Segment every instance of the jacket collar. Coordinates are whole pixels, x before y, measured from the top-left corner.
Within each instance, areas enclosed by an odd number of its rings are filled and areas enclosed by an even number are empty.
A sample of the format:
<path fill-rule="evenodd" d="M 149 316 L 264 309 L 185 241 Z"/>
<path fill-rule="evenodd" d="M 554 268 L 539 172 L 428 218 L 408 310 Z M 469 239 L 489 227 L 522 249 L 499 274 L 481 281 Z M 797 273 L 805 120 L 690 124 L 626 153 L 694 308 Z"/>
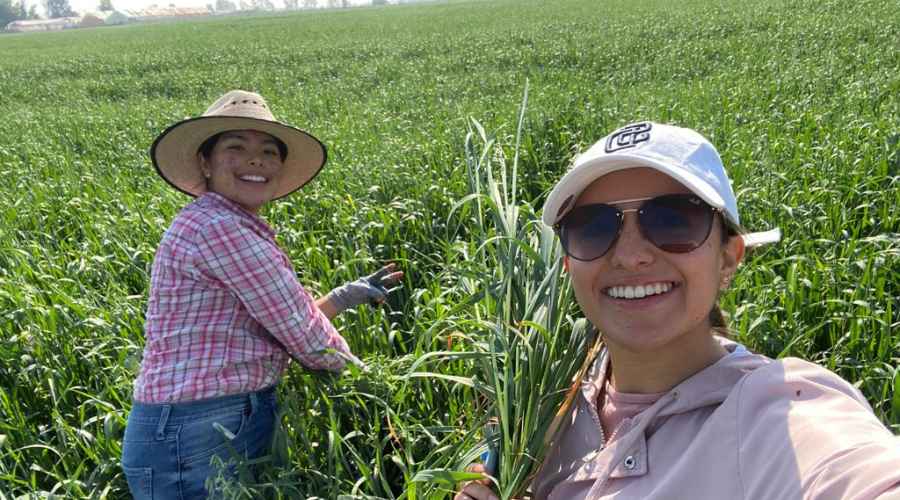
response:
<path fill-rule="evenodd" d="M 571 480 L 604 479 L 592 487 L 591 493 L 595 494 L 607 478 L 617 478 L 643 475 L 647 473 L 647 453 L 646 432 L 664 417 L 689 411 L 723 402 L 741 378 L 749 372 L 772 361 L 764 356 L 749 353 L 744 356 L 726 356 L 675 386 L 623 428 L 616 431 L 618 437 L 608 448 L 604 447 L 591 455 L 598 458 L 585 457 L 585 463 L 570 476 Z M 604 350 L 583 381 L 581 391 L 584 398 L 581 404 L 594 414 L 598 423 L 597 395 L 605 383 L 609 365 L 608 352 Z M 729 353 L 734 352 L 739 344 L 721 337 L 715 337 Z"/>
<path fill-rule="evenodd" d="M 772 361 L 767 357 L 749 353 L 744 356 L 726 356 L 680 383 L 666 393 L 674 395 L 675 403 L 667 405 L 657 416 L 664 416 L 686 412 L 702 407 L 721 403 L 727 398 L 737 381 L 747 373 Z M 604 350 L 587 374 L 581 388 L 582 393 L 586 400 L 596 405 L 597 398 L 607 379 L 609 368 L 609 359 L 608 352 Z M 720 344 L 731 354 L 740 346 L 735 342 L 722 337 L 716 336 Z"/>
<path fill-rule="evenodd" d="M 748 373 L 773 361 L 762 355 L 748 353 L 743 356 L 726 356 L 682 382 L 669 391 L 674 397 L 674 402 L 662 409 L 657 416 L 662 417 L 687 412 L 702 407 L 721 404 L 731 393 L 738 382 Z M 720 337 L 716 337 L 730 354 L 738 347 L 737 343 Z"/>

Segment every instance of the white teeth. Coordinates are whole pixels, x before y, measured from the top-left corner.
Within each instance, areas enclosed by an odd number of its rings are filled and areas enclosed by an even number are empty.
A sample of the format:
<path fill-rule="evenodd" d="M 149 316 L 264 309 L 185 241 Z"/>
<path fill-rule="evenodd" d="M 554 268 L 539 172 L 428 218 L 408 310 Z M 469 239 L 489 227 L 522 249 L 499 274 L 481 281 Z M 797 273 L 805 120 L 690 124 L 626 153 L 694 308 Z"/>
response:
<path fill-rule="evenodd" d="M 242 180 L 252 182 L 258 182 L 263 183 L 267 181 L 268 180 L 264 177 L 255 175 L 243 175 L 239 177 Z"/>
<path fill-rule="evenodd" d="M 620 285 L 607 288 L 606 294 L 611 297 L 621 299 L 638 299 L 653 295 L 666 293 L 673 288 L 672 282 L 658 282 L 645 285 L 630 286 Z"/>

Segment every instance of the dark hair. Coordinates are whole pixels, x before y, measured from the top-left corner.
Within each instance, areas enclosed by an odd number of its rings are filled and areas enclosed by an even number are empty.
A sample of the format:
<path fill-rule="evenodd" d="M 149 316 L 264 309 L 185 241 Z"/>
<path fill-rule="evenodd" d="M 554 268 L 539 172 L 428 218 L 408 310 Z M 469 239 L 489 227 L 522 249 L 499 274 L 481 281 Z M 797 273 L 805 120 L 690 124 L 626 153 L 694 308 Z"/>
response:
<path fill-rule="evenodd" d="M 728 327 L 726 319 L 717 302 L 713 307 L 709 314 L 709 319 L 712 327 L 717 333 L 722 334 L 729 335 L 730 331 Z"/>
<path fill-rule="evenodd" d="M 727 321 L 717 301 L 713 307 L 709 314 L 709 320 L 712 328 L 717 334 L 728 337 L 732 335 L 727 323 Z M 722 244 L 726 243 L 733 237 L 740 235 L 740 230 L 727 222 L 724 216 L 720 216 L 722 231 Z"/>
<path fill-rule="evenodd" d="M 208 138 L 199 146 L 198 151 L 204 158 L 208 159 L 217 143 L 224 132 L 221 132 Z M 272 136 L 279 151 L 279 154 L 282 161 L 286 159 L 288 152 L 286 144 L 278 138 L 274 136 Z"/>

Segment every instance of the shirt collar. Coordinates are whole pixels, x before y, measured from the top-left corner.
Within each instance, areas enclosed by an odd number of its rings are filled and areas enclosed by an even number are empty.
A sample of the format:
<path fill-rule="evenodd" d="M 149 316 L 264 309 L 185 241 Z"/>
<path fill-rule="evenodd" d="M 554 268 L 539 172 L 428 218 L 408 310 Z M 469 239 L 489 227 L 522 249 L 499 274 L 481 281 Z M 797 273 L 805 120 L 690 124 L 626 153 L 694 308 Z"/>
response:
<path fill-rule="evenodd" d="M 249 223 L 251 227 L 270 238 L 274 238 L 276 233 L 261 217 L 248 211 L 235 202 L 225 197 L 218 193 L 207 191 L 197 199 L 197 203 L 201 206 L 205 206 L 219 209 L 223 209 L 235 215 Z"/>

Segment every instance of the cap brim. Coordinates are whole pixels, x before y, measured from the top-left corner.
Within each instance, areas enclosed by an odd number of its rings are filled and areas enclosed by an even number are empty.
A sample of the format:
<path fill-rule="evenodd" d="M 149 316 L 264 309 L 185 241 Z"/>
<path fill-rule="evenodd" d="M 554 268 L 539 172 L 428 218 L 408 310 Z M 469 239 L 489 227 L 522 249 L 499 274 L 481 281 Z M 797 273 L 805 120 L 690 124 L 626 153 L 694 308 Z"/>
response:
<path fill-rule="evenodd" d="M 202 174 L 197 156 L 199 147 L 210 137 L 219 133 L 232 130 L 254 130 L 266 133 L 281 140 L 288 148 L 277 190 L 273 199 L 284 197 L 301 188 L 319 173 L 327 160 L 327 149 L 319 140 L 305 131 L 278 122 L 246 117 L 207 116 L 187 119 L 172 125 L 158 136 L 151 147 L 150 154 L 154 167 L 161 177 L 178 190 L 192 196 L 198 196 L 206 191 L 206 180 Z"/>
<path fill-rule="evenodd" d="M 553 226 L 570 210 L 581 193 L 592 183 L 604 175 L 620 170 L 638 167 L 649 167 L 661 172 L 676 180 L 715 208 L 725 208 L 725 202 L 709 183 L 689 172 L 649 158 L 621 154 L 623 155 L 605 155 L 601 158 L 586 161 L 577 165 L 564 175 L 552 190 L 543 207 L 542 220 L 547 226 Z"/>
<path fill-rule="evenodd" d="M 777 242 L 781 240 L 782 236 L 781 230 L 778 228 L 777 228 L 761 232 L 745 233 L 740 235 L 744 241 L 744 245 L 749 248 L 756 247 L 763 245 Z"/>

